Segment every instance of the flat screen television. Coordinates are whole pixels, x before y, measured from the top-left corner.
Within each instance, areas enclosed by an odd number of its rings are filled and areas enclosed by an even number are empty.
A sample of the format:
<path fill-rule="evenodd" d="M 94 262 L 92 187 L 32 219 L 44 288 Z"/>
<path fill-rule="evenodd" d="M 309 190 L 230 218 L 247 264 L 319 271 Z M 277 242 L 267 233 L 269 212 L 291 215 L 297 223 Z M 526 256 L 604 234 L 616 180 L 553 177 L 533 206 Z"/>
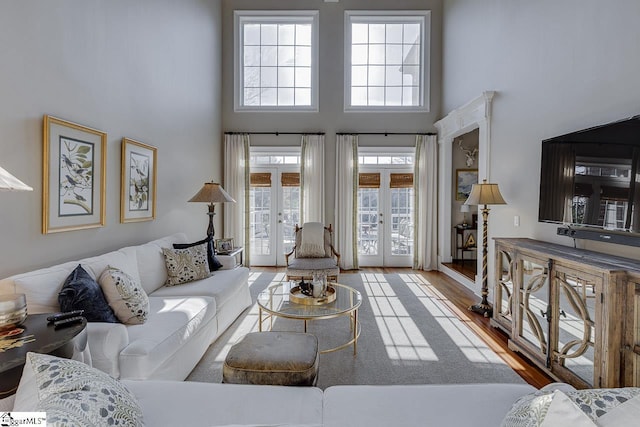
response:
<path fill-rule="evenodd" d="M 585 227 L 616 232 L 621 234 L 632 233 L 640 235 L 640 115 L 626 119 L 574 132 L 542 141 L 542 152 L 539 209 L 539 221 L 559 223 L 572 227 Z"/>

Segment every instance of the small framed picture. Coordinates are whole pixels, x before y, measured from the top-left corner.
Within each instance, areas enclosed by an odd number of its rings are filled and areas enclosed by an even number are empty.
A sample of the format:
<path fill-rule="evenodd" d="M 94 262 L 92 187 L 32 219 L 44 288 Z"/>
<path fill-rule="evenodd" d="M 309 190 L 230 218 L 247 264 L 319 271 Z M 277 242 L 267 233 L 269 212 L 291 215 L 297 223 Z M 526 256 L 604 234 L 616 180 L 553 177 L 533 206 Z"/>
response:
<path fill-rule="evenodd" d="M 105 225 L 106 177 L 106 155 L 107 133 L 98 130 L 47 115 L 45 114 L 43 128 L 43 203 L 42 234 L 101 227 Z"/>
<path fill-rule="evenodd" d="M 470 194 L 473 185 L 478 183 L 478 169 L 456 169 L 456 200 L 461 201 L 466 201 Z"/>
<path fill-rule="evenodd" d="M 228 253 L 232 251 L 234 247 L 234 239 L 232 238 L 225 238 L 223 239 L 216 239 L 215 244 L 216 242 L 216 252 L 221 254 Z"/>
<path fill-rule="evenodd" d="M 122 141 L 121 150 L 121 212 L 120 219 L 121 223 L 145 221 L 154 220 L 156 213 L 156 170 L 157 148 L 125 137 Z"/>

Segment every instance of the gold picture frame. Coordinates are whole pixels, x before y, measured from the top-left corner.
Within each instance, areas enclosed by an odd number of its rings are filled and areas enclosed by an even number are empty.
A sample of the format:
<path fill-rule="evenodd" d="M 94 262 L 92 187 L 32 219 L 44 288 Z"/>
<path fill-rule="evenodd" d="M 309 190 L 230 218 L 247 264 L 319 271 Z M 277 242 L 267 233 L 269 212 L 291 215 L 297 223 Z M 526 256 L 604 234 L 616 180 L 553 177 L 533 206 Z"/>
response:
<path fill-rule="evenodd" d="M 473 184 L 478 184 L 478 169 L 456 169 L 456 201 L 466 201 L 471 191 Z"/>
<path fill-rule="evenodd" d="M 215 242 L 216 253 L 223 254 L 231 252 L 234 248 L 234 239 L 232 238 L 224 238 L 222 239 L 216 239 Z"/>
<path fill-rule="evenodd" d="M 48 115 L 43 116 L 43 148 L 42 233 L 44 234 L 101 227 L 105 225 L 106 211 L 106 155 L 107 133 L 85 126 Z"/>
<path fill-rule="evenodd" d="M 124 137 L 121 144 L 121 167 L 120 222 L 125 223 L 155 220 L 156 215 L 157 173 L 157 148 L 153 146 L 128 138 Z"/>

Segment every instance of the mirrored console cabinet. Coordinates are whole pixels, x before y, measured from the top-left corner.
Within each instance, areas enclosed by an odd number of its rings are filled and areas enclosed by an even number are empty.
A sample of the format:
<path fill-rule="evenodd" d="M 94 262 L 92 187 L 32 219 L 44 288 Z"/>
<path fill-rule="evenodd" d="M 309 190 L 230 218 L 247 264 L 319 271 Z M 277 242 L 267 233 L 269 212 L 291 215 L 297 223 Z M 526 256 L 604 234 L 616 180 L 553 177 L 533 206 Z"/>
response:
<path fill-rule="evenodd" d="M 503 330 L 509 337 L 509 348 L 522 353 L 552 377 L 580 388 L 605 387 L 640 386 L 640 261 L 529 239 L 517 238 L 495 238 L 496 270 L 494 288 L 494 307 L 491 325 Z"/>

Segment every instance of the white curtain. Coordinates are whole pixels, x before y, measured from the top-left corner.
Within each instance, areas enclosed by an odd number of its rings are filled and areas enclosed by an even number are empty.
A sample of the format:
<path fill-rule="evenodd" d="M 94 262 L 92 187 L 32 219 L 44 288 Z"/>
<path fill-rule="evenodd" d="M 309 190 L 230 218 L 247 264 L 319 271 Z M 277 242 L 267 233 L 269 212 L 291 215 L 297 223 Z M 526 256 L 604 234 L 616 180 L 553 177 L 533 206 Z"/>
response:
<path fill-rule="evenodd" d="M 431 270 L 437 269 L 437 144 L 435 135 L 416 135 L 416 142 L 415 166 L 414 177 L 415 217 L 415 235 L 414 265 L 414 269 Z"/>
<path fill-rule="evenodd" d="M 243 259 L 246 266 L 250 265 L 249 212 L 249 152 L 250 140 L 248 134 L 226 134 L 224 142 L 224 188 L 236 201 L 236 203 L 224 203 L 224 227 L 225 237 L 233 237 L 235 246 L 244 246 Z"/>
<path fill-rule="evenodd" d="M 303 224 L 306 222 L 319 222 L 324 224 L 325 212 L 325 207 L 324 200 L 325 194 L 324 187 L 325 175 L 324 149 L 325 135 L 311 134 L 302 136 L 301 151 L 301 210 L 300 215 Z"/>
<path fill-rule="evenodd" d="M 336 167 L 335 202 L 335 241 L 336 247 L 341 256 L 341 269 L 358 269 L 357 240 L 357 199 L 358 177 L 358 135 L 338 135 L 336 145 Z"/>

